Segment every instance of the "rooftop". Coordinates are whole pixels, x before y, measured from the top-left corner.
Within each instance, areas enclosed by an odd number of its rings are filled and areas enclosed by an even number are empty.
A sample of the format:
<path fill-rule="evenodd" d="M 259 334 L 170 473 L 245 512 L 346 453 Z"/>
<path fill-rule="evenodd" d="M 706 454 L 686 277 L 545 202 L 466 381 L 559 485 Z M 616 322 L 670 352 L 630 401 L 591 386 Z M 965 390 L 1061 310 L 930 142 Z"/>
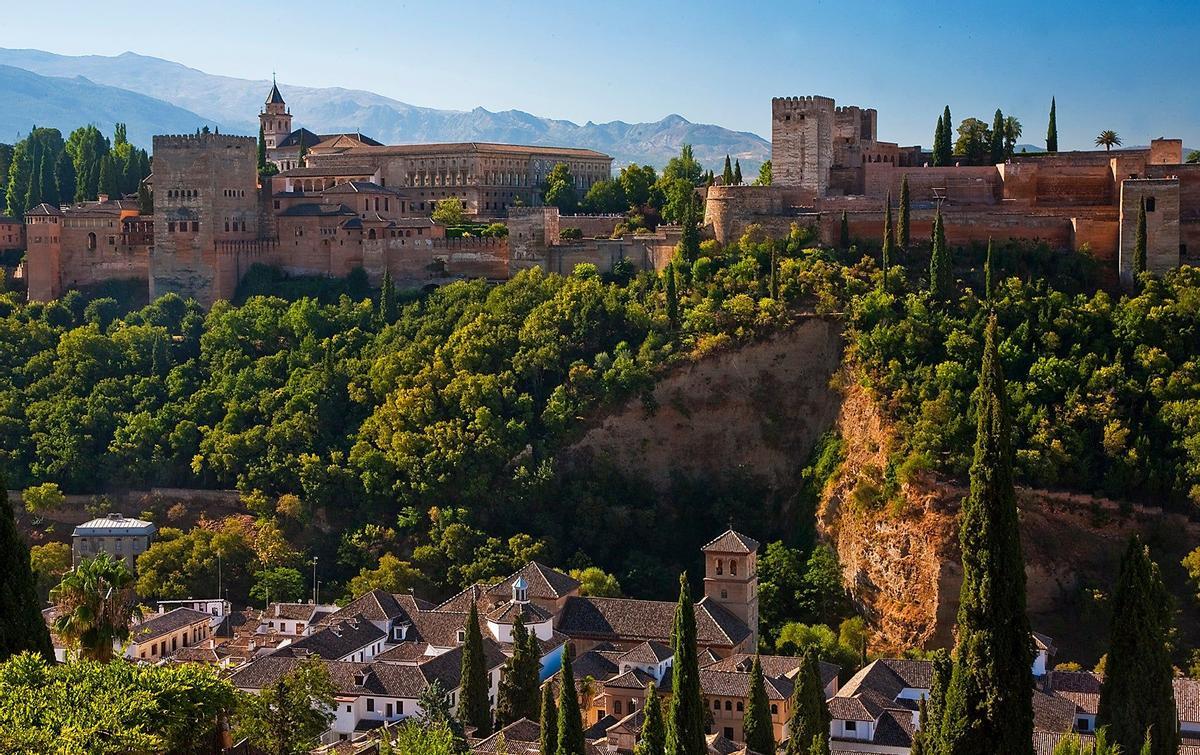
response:
<path fill-rule="evenodd" d="M 97 518 L 76 526 L 73 532 L 73 536 L 108 536 L 119 535 L 123 536 L 138 535 L 152 535 L 156 530 L 155 524 L 147 521 L 123 516 L 118 513 L 110 513 L 106 516 Z"/>

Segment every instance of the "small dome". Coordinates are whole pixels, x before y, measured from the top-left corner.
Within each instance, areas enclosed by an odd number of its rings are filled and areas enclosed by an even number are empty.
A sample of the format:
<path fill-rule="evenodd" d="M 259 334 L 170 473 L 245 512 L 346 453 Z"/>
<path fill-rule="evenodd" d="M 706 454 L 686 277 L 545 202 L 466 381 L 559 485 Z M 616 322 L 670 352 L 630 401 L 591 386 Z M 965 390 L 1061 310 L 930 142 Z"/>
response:
<path fill-rule="evenodd" d="M 513 585 L 514 588 L 523 590 L 528 588 L 528 584 L 523 576 L 518 576 Z"/>

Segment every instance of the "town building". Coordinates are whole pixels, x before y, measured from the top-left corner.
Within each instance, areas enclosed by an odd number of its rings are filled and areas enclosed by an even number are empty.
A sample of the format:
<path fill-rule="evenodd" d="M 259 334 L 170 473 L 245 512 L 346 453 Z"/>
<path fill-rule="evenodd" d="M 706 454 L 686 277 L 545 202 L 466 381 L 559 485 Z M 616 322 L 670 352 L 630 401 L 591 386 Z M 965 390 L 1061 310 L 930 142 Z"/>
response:
<path fill-rule="evenodd" d="M 110 513 L 104 517 L 96 518 L 75 527 L 72 534 L 72 561 L 75 566 L 83 559 L 92 558 L 102 552 L 108 553 L 116 559 L 124 561 L 131 571 L 135 570 L 137 557 L 149 547 L 157 530 L 154 524 L 143 520 L 125 517 L 118 513 Z"/>
<path fill-rule="evenodd" d="M 167 658 L 182 648 L 199 646 L 210 638 L 211 630 L 211 614 L 182 607 L 154 615 L 132 627 L 128 646 L 124 648 L 124 656 L 131 660 L 153 663 Z"/>

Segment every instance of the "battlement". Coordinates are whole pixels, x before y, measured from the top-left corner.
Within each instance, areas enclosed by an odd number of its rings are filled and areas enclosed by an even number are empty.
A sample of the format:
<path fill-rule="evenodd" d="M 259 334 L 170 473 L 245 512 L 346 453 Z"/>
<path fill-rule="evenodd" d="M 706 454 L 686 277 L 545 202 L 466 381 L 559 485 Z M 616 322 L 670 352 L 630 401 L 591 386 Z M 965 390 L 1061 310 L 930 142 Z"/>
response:
<path fill-rule="evenodd" d="M 162 149 L 182 149 L 220 146 L 237 148 L 246 147 L 257 149 L 257 141 L 256 137 L 226 135 L 214 133 L 201 133 L 199 134 L 164 135 L 153 135 L 153 149 L 155 153 Z"/>
<path fill-rule="evenodd" d="M 796 97 L 780 97 L 772 98 L 772 112 L 793 111 L 826 110 L 832 112 L 835 108 L 835 99 L 817 95 Z"/>

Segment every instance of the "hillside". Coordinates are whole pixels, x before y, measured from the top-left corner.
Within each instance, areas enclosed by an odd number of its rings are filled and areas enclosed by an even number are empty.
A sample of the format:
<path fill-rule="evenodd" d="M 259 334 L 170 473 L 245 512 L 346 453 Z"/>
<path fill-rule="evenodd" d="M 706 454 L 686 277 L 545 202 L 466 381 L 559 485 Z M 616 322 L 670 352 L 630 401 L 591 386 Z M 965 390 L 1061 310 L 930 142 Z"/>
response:
<path fill-rule="evenodd" d="M 39 75 L 16 67 L 0 64 L 0 93 L 6 105 L 0 109 L 0 141 L 15 141 L 36 126 L 57 128 L 65 135 L 81 125 L 94 124 L 107 134 L 116 122 L 127 122 L 129 139 L 135 143 L 148 146 L 153 134 L 190 132 L 205 125 L 221 127 L 221 122 L 201 116 L 184 108 L 130 90 L 99 84 L 81 76 L 66 78 Z"/>
<path fill-rule="evenodd" d="M 416 106 L 371 92 L 340 88 L 314 88 L 281 83 L 281 88 L 297 123 L 318 132 L 360 131 L 386 143 L 414 143 L 448 141 L 488 141 L 592 148 L 611 154 L 619 165 L 635 162 L 663 166 L 686 142 L 694 145 L 696 157 L 708 167 L 717 167 L 727 153 L 740 158 L 745 174 L 752 175 L 770 154 L 770 143 L 752 133 L 732 131 L 715 125 L 695 124 L 676 114 L 652 123 L 609 122 L 577 124 L 570 121 L 543 118 L 518 110 L 494 112 L 479 108 L 468 111 L 441 110 Z M 271 82 L 212 75 L 174 62 L 129 52 L 116 56 L 64 56 L 37 50 L 0 49 L 0 65 L 14 66 L 48 77 L 85 77 L 92 81 L 136 92 L 186 110 L 197 112 L 237 133 L 257 134 L 257 115 Z M 34 100 L 15 110 L 48 123 Z M 131 134 L 153 132 L 157 125 L 150 121 L 134 128 L 136 119 L 128 114 Z M 79 122 L 86 122 L 87 109 L 78 104 Z M 7 87 L 0 82 L 0 97 L 7 96 Z"/>

